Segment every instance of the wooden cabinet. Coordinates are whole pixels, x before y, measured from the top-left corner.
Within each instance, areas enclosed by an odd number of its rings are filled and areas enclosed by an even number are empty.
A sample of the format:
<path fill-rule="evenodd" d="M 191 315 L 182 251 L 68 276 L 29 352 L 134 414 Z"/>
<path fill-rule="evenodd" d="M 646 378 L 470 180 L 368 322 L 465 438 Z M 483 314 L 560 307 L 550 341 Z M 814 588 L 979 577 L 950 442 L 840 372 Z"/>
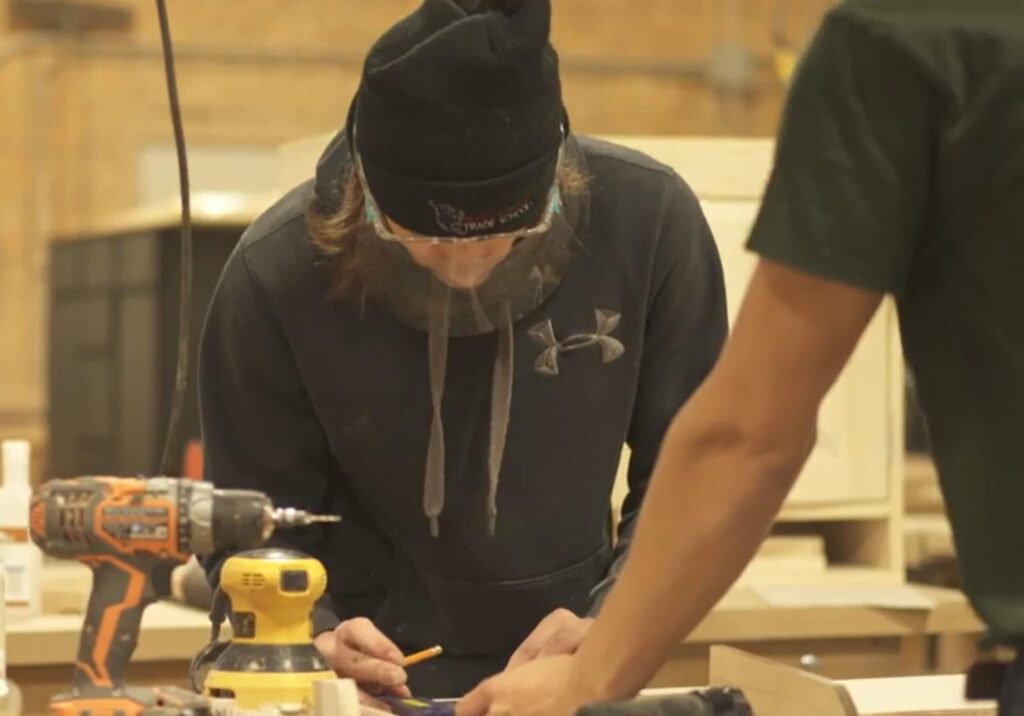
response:
<path fill-rule="evenodd" d="M 902 579 L 903 565 L 900 530 L 903 441 L 903 369 L 894 305 L 887 300 L 874 318 L 848 364 L 820 408 L 818 442 L 787 501 L 776 532 L 787 535 L 820 535 L 831 568 L 826 576 L 837 579 L 894 581 Z M 773 144 L 770 140 L 679 138 L 611 138 L 642 151 L 673 167 L 689 184 L 700 199 L 720 251 L 729 302 L 730 323 L 734 321 L 758 257 L 745 249 L 771 167 Z M 617 496 L 625 492 L 621 474 Z"/>

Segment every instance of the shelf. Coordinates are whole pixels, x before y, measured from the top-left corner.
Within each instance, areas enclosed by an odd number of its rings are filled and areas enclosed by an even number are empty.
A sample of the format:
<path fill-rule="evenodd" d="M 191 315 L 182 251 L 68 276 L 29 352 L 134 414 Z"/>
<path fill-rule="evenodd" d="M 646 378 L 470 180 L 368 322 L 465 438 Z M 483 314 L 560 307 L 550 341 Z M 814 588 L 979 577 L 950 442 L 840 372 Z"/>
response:
<path fill-rule="evenodd" d="M 893 509 L 890 501 L 882 502 L 839 504 L 797 505 L 787 505 L 778 518 L 777 522 L 839 521 L 854 520 L 886 519 L 890 517 Z"/>

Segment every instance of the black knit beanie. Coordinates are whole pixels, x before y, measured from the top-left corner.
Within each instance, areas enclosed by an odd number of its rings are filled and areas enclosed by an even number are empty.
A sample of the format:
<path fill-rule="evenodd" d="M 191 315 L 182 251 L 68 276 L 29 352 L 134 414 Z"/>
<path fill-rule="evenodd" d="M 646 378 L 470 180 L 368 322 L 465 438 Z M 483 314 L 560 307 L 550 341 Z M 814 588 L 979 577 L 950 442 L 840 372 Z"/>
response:
<path fill-rule="evenodd" d="M 545 210 L 564 130 L 569 131 L 561 95 L 557 55 L 549 42 L 551 0 L 425 0 L 421 7 L 386 32 L 371 49 L 365 63 L 361 84 L 349 118 L 349 136 L 353 135 L 370 191 L 384 213 L 403 227 L 425 235 L 460 236 L 516 231 L 536 224 Z"/>

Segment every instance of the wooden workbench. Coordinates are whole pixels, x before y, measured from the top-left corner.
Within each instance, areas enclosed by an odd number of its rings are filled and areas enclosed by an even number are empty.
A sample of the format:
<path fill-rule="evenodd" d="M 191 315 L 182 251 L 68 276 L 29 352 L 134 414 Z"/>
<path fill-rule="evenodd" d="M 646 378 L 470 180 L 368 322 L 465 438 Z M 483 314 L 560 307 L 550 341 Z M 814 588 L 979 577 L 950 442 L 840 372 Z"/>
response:
<path fill-rule="evenodd" d="M 796 664 L 806 657 L 813 657 L 821 674 L 834 678 L 862 678 L 929 673 L 936 665 L 929 663 L 930 641 L 948 639 L 960 644 L 973 639 L 981 627 L 960 592 L 921 587 L 921 591 L 936 602 L 932 609 L 914 611 L 857 606 L 812 606 L 784 607 L 771 604 L 753 590 L 744 587 L 729 594 L 679 648 L 651 686 L 676 686 L 706 683 L 708 676 L 708 649 L 713 644 L 727 644 L 786 663 Z M 78 614 L 52 614 L 8 624 L 7 647 L 10 675 L 25 691 L 26 714 L 42 713 L 49 696 L 68 686 L 82 619 Z M 135 683 L 186 685 L 187 663 L 209 638 L 209 623 L 205 612 L 174 604 L 159 603 L 146 610 L 130 677 Z M 78 565 L 54 565 L 48 572 L 51 586 L 63 578 L 65 595 L 74 591 L 69 584 L 79 582 L 83 574 L 72 569 Z M 957 649 L 958 661 L 937 664 L 939 671 L 947 673 L 963 672 L 968 656 Z M 61 602 L 51 597 L 48 604 L 68 610 L 81 603 L 81 594 Z"/>
<path fill-rule="evenodd" d="M 51 696 L 69 687 L 82 623 L 81 615 L 54 614 L 8 623 L 7 628 L 8 675 L 22 688 L 25 716 L 46 713 L 46 705 Z M 209 622 L 204 612 L 174 604 L 159 603 L 151 606 L 144 614 L 138 645 L 129 673 L 132 682 L 142 684 L 163 684 L 187 687 L 188 662 L 209 638 Z"/>
<path fill-rule="evenodd" d="M 652 686 L 670 686 L 706 683 L 709 646 L 717 644 L 732 646 L 788 664 L 813 664 L 816 671 L 831 678 L 846 679 L 934 673 L 959 673 L 966 670 L 975 652 L 970 648 L 983 627 L 960 592 L 927 587 L 915 587 L 917 591 L 934 601 L 934 606 L 926 610 L 891 609 L 865 606 L 779 606 L 770 604 L 752 589 L 738 589 L 728 594 L 677 650 L 653 682 Z"/>

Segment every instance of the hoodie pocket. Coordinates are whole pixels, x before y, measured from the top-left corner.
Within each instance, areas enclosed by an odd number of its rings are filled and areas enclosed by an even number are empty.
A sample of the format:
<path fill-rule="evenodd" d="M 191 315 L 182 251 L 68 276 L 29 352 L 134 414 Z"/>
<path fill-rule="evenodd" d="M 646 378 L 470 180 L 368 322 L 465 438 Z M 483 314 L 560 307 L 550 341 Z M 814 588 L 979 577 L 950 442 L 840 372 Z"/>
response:
<path fill-rule="evenodd" d="M 565 608 L 583 617 L 589 609 L 591 591 L 605 576 L 611 561 L 611 549 L 605 546 L 584 560 L 550 573 L 533 578 L 505 581 L 466 581 L 446 579 L 421 571 L 421 577 L 439 618 L 446 651 L 454 655 L 466 656 L 511 654 L 532 631 L 543 618 L 558 608 Z"/>

